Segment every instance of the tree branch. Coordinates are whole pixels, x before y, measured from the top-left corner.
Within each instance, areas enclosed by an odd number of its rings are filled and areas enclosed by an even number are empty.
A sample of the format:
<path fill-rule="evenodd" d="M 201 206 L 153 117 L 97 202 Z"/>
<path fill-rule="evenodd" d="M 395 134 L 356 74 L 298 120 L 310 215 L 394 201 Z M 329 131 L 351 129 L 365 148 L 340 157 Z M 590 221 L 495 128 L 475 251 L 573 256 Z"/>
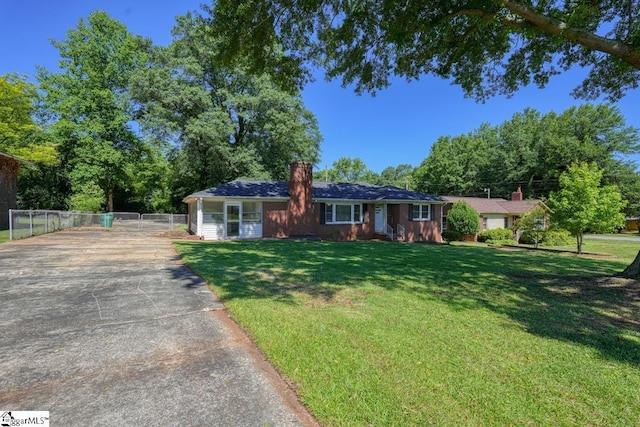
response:
<path fill-rule="evenodd" d="M 502 0 L 498 2 L 511 12 L 520 16 L 527 22 L 543 32 L 558 36 L 577 43 L 591 50 L 599 51 L 620 59 L 635 68 L 640 70 L 640 52 L 634 49 L 632 45 L 616 40 L 606 38 L 590 32 L 579 29 L 569 27 L 566 22 L 558 19 L 542 15 L 531 8 L 519 2 Z"/>

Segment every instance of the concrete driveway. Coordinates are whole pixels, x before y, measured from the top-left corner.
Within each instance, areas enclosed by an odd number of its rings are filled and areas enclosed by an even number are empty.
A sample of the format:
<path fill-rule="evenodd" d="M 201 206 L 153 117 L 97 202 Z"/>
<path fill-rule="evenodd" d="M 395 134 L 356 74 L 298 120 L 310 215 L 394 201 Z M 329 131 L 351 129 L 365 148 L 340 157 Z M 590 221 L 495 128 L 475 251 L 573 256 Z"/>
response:
<path fill-rule="evenodd" d="M 124 234 L 111 231 L 65 231 L 0 245 L 0 410 L 31 410 L 50 411 L 51 426 L 102 426 L 125 425 L 170 426 L 281 426 L 315 425 L 315 421 L 296 400 L 295 396 L 247 338 L 227 316 L 222 305 L 201 279 L 183 267 L 169 239 L 142 233 Z"/>

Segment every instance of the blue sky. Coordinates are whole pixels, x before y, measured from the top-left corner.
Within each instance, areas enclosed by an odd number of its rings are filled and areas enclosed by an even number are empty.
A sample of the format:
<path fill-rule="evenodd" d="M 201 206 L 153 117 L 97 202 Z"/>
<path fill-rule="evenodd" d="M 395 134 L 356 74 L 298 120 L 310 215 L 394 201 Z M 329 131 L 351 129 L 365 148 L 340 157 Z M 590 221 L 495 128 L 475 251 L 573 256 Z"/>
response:
<path fill-rule="evenodd" d="M 483 104 L 465 98 L 460 88 L 440 79 L 425 75 L 420 81 L 408 83 L 402 79 L 395 79 L 390 87 L 381 91 L 374 97 L 367 94 L 358 97 L 350 88 L 343 89 L 339 81 L 325 82 L 321 71 L 315 82 L 308 85 L 302 93 L 306 107 L 316 115 L 324 138 L 321 161 L 315 168 L 323 169 L 341 157 L 360 157 L 370 169 L 379 172 L 386 167 L 406 163 L 416 166 L 428 155 L 432 143 L 440 136 L 464 134 L 478 128 L 482 123 L 499 124 L 529 106 L 543 113 L 554 111 L 559 112 L 585 101 L 573 99 L 568 93 L 580 82 L 585 71 L 577 69 L 556 77 L 544 90 L 533 87 L 523 88 L 511 98 L 495 97 Z M 48 2 L 40 0 L 4 0 L 0 13 L 0 74 L 12 72 L 34 76 L 36 64 L 53 71 L 57 68 L 58 51 L 50 45 L 49 39 L 62 40 L 68 29 L 75 27 L 81 18 L 86 18 L 93 10 L 104 10 L 114 18 L 125 24 L 132 33 L 151 38 L 156 44 L 167 45 L 171 40 L 170 32 L 177 16 L 191 10 L 198 10 L 201 0 L 128 0 L 61 0 Z M 637 89 L 615 104 L 624 116 L 628 125 L 640 128 L 640 90 Z M 640 164 L 640 155 L 631 158 Z"/>

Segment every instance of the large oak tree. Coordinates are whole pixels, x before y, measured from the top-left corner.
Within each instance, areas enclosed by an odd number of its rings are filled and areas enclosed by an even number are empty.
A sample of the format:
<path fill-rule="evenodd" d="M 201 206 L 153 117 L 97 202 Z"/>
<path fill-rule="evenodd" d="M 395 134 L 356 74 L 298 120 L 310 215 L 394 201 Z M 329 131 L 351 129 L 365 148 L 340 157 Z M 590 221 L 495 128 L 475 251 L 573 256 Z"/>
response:
<path fill-rule="evenodd" d="M 240 177 L 283 180 L 288 178 L 290 163 L 297 160 L 318 161 L 321 137 L 315 116 L 304 107 L 300 94 L 294 90 L 283 91 L 267 74 L 249 73 L 241 60 L 224 66 L 217 63 L 218 39 L 209 32 L 204 15 L 190 13 L 179 17 L 173 31 L 174 39 L 169 47 L 155 48 L 150 66 L 139 70 L 132 76 L 130 87 L 138 105 L 138 116 L 144 130 L 157 138 L 170 141 L 174 193 L 180 199 L 191 192 L 233 180 Z"/>
<path fill-rule="evenodd" d="M 278 78 L 292 77 L 288 84 L 303 82 L 308 75 L 308 64 L 326 67 L 328 77 L 341 76 L 344 84 L 354 83 L 357 91 L 371 91 L 388 86 L 392 74 L 414 80 L 426 73 L 452 80 L 463 88 L 467 95 L 481 100 L 497 93 L 509 94 L 531 82 L 543 87 L 553 75 L 577 65 L 589 68 L 589 75 L 574 91 L 574 95 L 593 99 L 604 93 L 611 101 L 622 97 L 627 90 L 637 87 L 640 79 L 640 0 L 596 1 L 592 0 L 556 1 L 455 0 L 451 1 L 393 0 L 219 0 L 214 5 L 215 15 L 210 23 L 215 32 L 226 41 L 225 58 L 243 56 L 252 60 L 255 67 L 272 70 Z M 289 57 L 283 58 L 273 46 L 283 46 Z"/>

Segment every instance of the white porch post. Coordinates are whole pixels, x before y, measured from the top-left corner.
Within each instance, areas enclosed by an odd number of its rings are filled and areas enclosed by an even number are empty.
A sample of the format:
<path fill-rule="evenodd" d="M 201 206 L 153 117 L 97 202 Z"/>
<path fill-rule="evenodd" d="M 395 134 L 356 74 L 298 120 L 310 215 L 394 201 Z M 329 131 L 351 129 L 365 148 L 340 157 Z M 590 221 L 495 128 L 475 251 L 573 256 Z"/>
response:
<path fill-rule="evenodd" d="M 199 198 L 197 202 L 197 230 L 196 234 L 201 237 L 203 236 L 203 202 L 202 198 Z"/>

